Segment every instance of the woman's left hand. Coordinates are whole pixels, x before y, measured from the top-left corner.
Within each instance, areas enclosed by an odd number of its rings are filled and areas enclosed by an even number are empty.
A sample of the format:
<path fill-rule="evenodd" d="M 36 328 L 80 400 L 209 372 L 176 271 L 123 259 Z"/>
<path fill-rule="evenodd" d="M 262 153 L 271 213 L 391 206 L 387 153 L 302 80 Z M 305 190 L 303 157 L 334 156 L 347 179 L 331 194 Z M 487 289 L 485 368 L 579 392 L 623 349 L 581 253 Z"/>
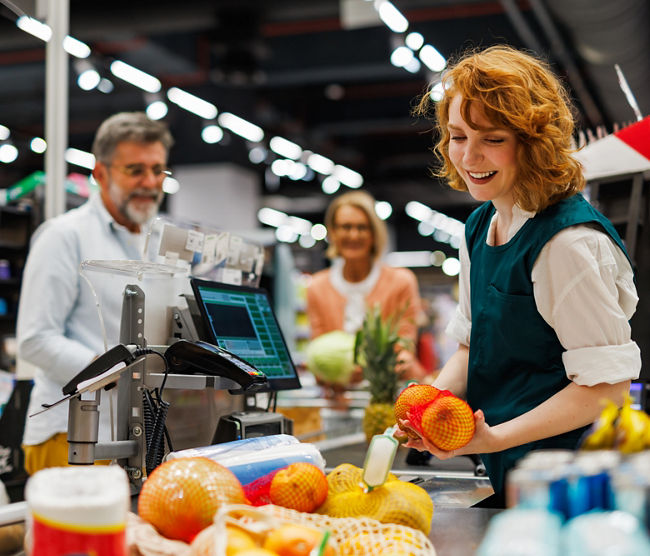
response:
<path fill-rule="evenodd" d="M 480 409 L 474 412 L 475 424 L 475 432 L 469 443 L 462 447 L 456 450 L 447 451 L 439 449 L 435 445 L 425 438 L 418 435 L 418 438 L 410 438 L 404 446 L 421 451 L 428 451 L 437 458 L 443 460 L 462 455 L 470 454 L 489 453 L 495 451 L 494 444 L 494 440 L 491 433 L 491 428 L 485 421 L 484 413 Z M 410 425 L 409 420 L 402 420 L 399 424 L 401 431 L 408 430 L 413 433 L 418 434 Z"/>
<path fill-rule="evenodd" d="M 424 383 L 428 373 L 426 369 L 421 365 L 413 353 L 403 348 L 397 355 L 395 370 L 400 378 L 406 380 L 414 380 L 420 383 Z"/>

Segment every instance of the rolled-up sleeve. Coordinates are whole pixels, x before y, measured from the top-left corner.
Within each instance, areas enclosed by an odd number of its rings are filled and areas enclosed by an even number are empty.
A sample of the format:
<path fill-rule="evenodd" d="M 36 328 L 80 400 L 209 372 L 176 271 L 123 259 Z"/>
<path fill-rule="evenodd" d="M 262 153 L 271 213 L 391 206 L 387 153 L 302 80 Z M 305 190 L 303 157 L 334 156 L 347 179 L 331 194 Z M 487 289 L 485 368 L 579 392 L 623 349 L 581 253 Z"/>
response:
<path fill-rule="evenodd" d="M 538 310 L 547 323 L 553 327 L 565 351 L 562 355 L 567 377 L 579 385 L 590 386 L 600 383 L 615 383 L 638 378 L 641 367 L 640 351 L 636 343 L 632 341 L 629 320 L 634 313 L 638 299 L 632 277 L 632 270 L 626 257 L 605 233 L 586 226 L 576 226 L 559 232 L 541 251 L 533 269 L 534 294 Z"/>

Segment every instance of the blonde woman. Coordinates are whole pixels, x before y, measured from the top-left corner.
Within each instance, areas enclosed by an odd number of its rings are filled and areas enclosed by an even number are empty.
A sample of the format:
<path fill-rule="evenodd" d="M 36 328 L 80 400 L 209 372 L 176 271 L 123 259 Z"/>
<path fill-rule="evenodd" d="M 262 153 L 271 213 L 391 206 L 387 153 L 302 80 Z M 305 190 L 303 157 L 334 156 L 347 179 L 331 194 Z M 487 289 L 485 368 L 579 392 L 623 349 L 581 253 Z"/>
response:
<path fill-rule="evenodd" d="M 382 262 L 387 243 L 387 231 L 385 223 L 376 214 L 374 197 L 363 191 L 353 191 L 341 195 L 334 199 L 327 209 L 325 220 L 330 244 L 327 253 L 332 262 L 330 267 L 314 274 L 307 292 L 307 308 L 312 338 L 334 330 L 342 330 L 354 334 L 361 326 L 367 308 L 379 304 L 384 318 L 403 311 L 399 325 L 399 334 L 415 343 L 421 306 L 417 280 L 413 272 L 407 269 L 390 267 Z M 403 350 L 398 357 L 398 371 L 403 372 L 404 378 L 422 378 L 425 372 L 411 351 Z M 360 381 L 361 375 L 357 372 L 352 381 Z"/>

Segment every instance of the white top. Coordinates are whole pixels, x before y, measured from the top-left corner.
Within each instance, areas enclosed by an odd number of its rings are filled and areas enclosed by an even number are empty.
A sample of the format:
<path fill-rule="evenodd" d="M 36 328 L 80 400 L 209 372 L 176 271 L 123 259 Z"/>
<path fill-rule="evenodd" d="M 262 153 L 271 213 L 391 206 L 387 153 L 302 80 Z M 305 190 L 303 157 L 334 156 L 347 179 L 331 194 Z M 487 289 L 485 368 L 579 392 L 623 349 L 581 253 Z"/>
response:
<path fill-rule="evenodd" d="M 558 232 L 541 250 L 532 270 L 533 292 L 538 312 L 555 331 L 565 351 L 562 358 L 568 378 L 580 385 L 591 386 L 602 382 L 613 383 L 638 378 L 641 367 L 640 349 L 632 339 L 629 321 L 635 311 L 638 300 L 631 267 L 628 260 L 611 238 L 597 226 L 585 224 L 570 227 Z M 471 330 L 470 281 L 470 260 L 464 234 L 460 248 L 459 305 L 445 332 L 461 344 L 469 346 Z M 507 232 L 506 242 L 512 239 L 529 218 L 535 217 L 535 213 L 525 211 L 514 205 L 511 225 Z M 498 212 L 494 213 L 486 239 L 488 245 L 494 246 Z"/>
<path fill-rule="evenodd" d="M 360 329 L 363 323 L 367 309 L 365 301 L 366 296 L 373 290 L 381 273 L 381 265 L 378 261 L 373 265 L 369 274 L 365 279 L 359 282 L 348 282 L 343 276 L 343 272 L 344 262 L 342 258 L 337 258 L 332 263 L 329 276 L 331 282 L 333 286 L 346 300 L 343 329 L 347 333 L 353 334 Z"/>
<path fill-rule="evenodd" d="M 140 260 L 146 233 L 134 234 L 113 220 L 98 195 L 93 195 L 90 200 L 80 207 L 47 221 L 35 232 L 23 276 L 17 326 L 18 356 L 37 367 L 27 415 L 41 410 L 43 403 L 51 404 L 63 398 L 62 387 L 97 356 L 105 351 L 96 300 L 87 282 L 78 272 L 82 261 L 92 259 L 122 260 L 127 259 Z M 109 348 L 118 343 L 123 286 L 110 275 L 99 273 L 88 275 L 100 299 Z M 67 432 L 68 403 L 63 403 L 35 417 L 27 417 L 23 441 L 27 445 L 40 444 L 58 432 Z M 110 398 L 106 392 L 102 392 L 100 410 L 99 442 L 110 441 L 110 413 L 108 403 Z"/>

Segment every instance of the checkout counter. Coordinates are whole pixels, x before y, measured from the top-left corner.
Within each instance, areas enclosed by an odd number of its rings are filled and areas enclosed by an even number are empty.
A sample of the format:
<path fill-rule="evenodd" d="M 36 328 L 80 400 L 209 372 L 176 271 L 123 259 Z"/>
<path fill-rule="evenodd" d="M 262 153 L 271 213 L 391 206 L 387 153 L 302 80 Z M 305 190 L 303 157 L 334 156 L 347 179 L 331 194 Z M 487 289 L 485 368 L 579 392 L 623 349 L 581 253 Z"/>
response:
<path fill-rule="evenodd" d="M 476 461 L 468 457 L 460 457 L 445 461 L 433 459 L 415 465 L 407 462 L 408 449 L 399 447 L 391 471 L 400 479 L 416 483 L 428 492 L 434 503 L 434 512 L 429 537 L 435 547 L 437 556 L 470 556 L 474 555 L 483 537 L 490 519 L 501 510 L 470 507 L 493 493 L 489 479 L 481 475 L 482 469 L 476 465 Z M 327 473 L 343 462 L 362 467 L 368 446 L 360 425 L 368 395 L 362 388 L 347 392 L 348 408 L 341 408 L 322 398 L 319 388 L 311 375 L 301 375 L 302 389 L 282 392 L 278 399 L 278 410 L 290 415 L 298 409 L 304 414 L 320 414 L 320 419 L 311 421 L 320 425 L 318 429 L 302 433 L 297 428 L 296 435 L 300 440 L 313 442 L 325 460 Z"/>
<path fill-rule="evenodd" d="M 326 461 L 326 472 L 342 462 L 363 466 L 367 445 L 361 429 L 361 420 L 367 399 L 364 391 L 352 392 L 353 400 L 347 409 L 334 408 L 323 398 L 311 375 L 303 376 L 302 388 L 290 358 L 287 367 L 274 369 L 266 374 L 276 386 L 269 388 L 263 374 L 223 349 L 236 340 L 219 338 L 195 328 L 200 321 L 218 325 L 211 303 L 231 299 L 208 281 L 193 281 L 194 302 L 199 304 L 201 295 L 210 299 L 201 306 L 195 305 L 156 314 L 157 326 L 162 319 L 171 317 L 170 342 L 165 346 L 148 345 L 144 339 L 148 334 L 143 316 L 151 317 L 149 305 L 145 305 L 144 294 L 130 278 L 125 288 L 119 344 L 100 357 L 65 386 L 63 399 L 52 404 L 70 400 L 69 428 L 70 462 L 78 464 L 90 464 L 96 459 L 116 459 L 128 473 L 135 501 L 145 472 L 160 462 L 160 454 L 152 455 L 145 445 L 145 432 L 141 410 L 143 393 L 151 389 L 216 388 L 242 395 L 263 391 L 268 398 L 267 411 L 256 416 L 267 418 L 248 423 L 246 412 L 229 415 L 215 432 L 215 442 L 245 438 L 245 427 L 261 427 L 269 434 L 292 433 L 290 418 L 280 417 L 284 407 L 319 407 L 322 429 L 302 434 L 296 431 L 295 436 L 304 441 L 313 442 Z M 416 482 L 430 494 L 435 506 L 430 537 L 439 556 L 461 556 L 474 554 L 490 518 L 496 511 L 469 507 L 492 493 L 489 480 L 477 473 L 476 462 L 468 458 L 418 465 L 406 464 L 406 449 L 400 448 L 392 469 L 393 473 L 403 480 Z M 98 406 L 101 392 L 114 384 L 118 385 L 118 440 L 104 445 L 97 443 Z M 236 293 L 260 310 L 253 321 L 266 327 L 275 317 L 264 314 L 263 301 L 254 287 L 240 286 Z M 23 521 L 26 509 L 13 504 L 15 512 L 0 512 L 0 525 Z M 241 332 L 247 325 L 237 320 L 241 313 L 230 306 L 229 326 L 239 323 Z M 166 408 L 153 407 L 154 415 L 166 413 Z M 269 343 L 283 339 L 271 333 Z M 146 265 L 135 270 L 139 279 L 143 268 L 154 268 Z M 254 262 L 259 273 L 259 257 L 250 257 Z M 175 236 L 174 240 L 186 247 L 186 241 Z M 256 367 L 265 362 L 254 359 Z"/>

